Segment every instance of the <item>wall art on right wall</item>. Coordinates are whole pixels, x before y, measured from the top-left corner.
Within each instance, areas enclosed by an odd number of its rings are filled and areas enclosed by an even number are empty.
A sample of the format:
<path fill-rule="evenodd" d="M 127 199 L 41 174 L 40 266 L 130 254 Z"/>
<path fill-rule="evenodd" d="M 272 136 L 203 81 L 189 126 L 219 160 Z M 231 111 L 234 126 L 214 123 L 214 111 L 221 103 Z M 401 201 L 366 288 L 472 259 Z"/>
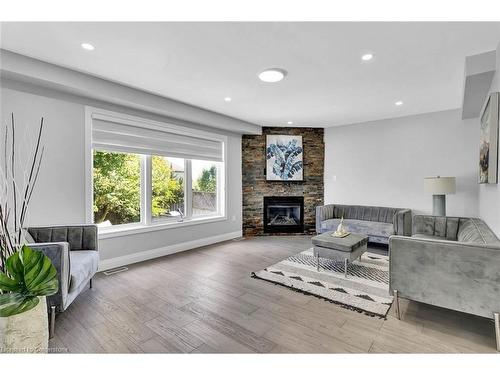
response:
<path fill-rule="evenodd" d="M 496 92 L 489 95 L 481 113 L 480 120 L 480 144 L 479 167 L 479 183 L 485 183 L 496 184 L 498 179 L 498 150 L 499 116 L 499 93 Z"/>

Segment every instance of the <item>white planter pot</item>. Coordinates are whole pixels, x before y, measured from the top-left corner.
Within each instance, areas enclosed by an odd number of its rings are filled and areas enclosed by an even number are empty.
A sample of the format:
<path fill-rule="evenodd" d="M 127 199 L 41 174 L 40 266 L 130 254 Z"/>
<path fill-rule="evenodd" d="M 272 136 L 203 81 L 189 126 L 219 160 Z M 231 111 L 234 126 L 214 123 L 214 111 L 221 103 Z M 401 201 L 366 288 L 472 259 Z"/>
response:
<path fill-rule="evenodd" d="M 46 297 L 39 297 L 40 301 L 36 307 L 26 312 L 5 318 L 0 317 L 0 353 L 48 353 L 48 319 Z"/>

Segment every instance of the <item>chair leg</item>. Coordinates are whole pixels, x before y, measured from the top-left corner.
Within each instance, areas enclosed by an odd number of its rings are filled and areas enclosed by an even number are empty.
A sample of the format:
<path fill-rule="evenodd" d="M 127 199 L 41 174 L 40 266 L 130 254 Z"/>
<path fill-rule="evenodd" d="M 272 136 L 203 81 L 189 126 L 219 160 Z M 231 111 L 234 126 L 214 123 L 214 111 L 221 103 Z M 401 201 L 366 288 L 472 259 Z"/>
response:
<path fill-rule="evenodd" d="M 50 339 L 54 337 L 55 325 L 56 306 L 50 306 L 49 326 L 49 337 Z"/>
<path fill-rule="evenodd" d="M 401 320 L 400 308 L 399 299 L 399 295 L 397 290 L 393 290 L 396 313 L 396 316 L 398 320 Z"/>
<path fill-rule="evenodd" d="M 93 287 L 93 283 L 92 285 L 93 279 L 91 278 L 89 282 L 90 289 L 94 288 Z"/>
<path fill-rule="evenodd" d="M 497 351 L 499 351 L 500 353 L 500 313 L 496 312 L 498 313 L 494 313 L 495 330 L 496 342 Z"/>

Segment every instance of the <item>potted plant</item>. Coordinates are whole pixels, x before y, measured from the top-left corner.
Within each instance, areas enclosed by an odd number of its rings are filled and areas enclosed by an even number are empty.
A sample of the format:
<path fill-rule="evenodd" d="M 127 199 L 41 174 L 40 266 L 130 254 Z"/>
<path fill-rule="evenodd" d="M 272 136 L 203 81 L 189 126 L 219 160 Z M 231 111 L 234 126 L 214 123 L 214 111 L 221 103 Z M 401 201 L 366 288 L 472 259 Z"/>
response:
<path fill-rule="evenodd" d="M 43 117 L 40 123 L 34 149 L 28 156 L 28 167 L 17 176 L 17 163 L 20 159 L 17 154 L 14 115 L 12 114 L 10 127 L 6 125 L 1 136 L 4 153 L 0 157 L 0 352 L 33 352 L 48 351 L 48 323 L 46 297 L 57 293 L 58 289 L 57 271 L 47 256 L 26 246 L 24 227 L 29 205 L 39 173 L 44 149 L 41 145 L 41 139 L 43 128 Z M 21 186 L 19 180 L 25 181 Z"/>
<path fill-rule="evenodd" d="M 32 249 L 25 245 L 8 258 L 5 265 L 6 273 L 0 273 L 0 314 L 0 335 L 1 339 L 0 344 L 1 351 L 14 352 L 24 351 L 29 352 L 39 352 L 48 350 L 48 332 L 47 309 L 45 296 L 54 295 L 58 290 L 57 272 L 48 257 L 41 252 Z"/>

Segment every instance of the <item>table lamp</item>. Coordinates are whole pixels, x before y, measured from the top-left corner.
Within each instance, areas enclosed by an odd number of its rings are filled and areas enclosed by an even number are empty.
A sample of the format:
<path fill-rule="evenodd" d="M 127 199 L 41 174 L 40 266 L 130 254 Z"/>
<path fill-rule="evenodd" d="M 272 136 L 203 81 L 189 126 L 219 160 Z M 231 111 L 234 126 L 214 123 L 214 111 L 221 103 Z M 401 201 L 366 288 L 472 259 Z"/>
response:
<path fill-rule="evenodd" d="M 438 216 L 446 216 L 446 194 L 454 194 L 456 191 L 456 182 L 455 177 L 445 177 L 437 176 L 435 177 L 428 177 L 424 178 L 424 190 L 429 193 L 433 193 L 433 215 Z"/>

